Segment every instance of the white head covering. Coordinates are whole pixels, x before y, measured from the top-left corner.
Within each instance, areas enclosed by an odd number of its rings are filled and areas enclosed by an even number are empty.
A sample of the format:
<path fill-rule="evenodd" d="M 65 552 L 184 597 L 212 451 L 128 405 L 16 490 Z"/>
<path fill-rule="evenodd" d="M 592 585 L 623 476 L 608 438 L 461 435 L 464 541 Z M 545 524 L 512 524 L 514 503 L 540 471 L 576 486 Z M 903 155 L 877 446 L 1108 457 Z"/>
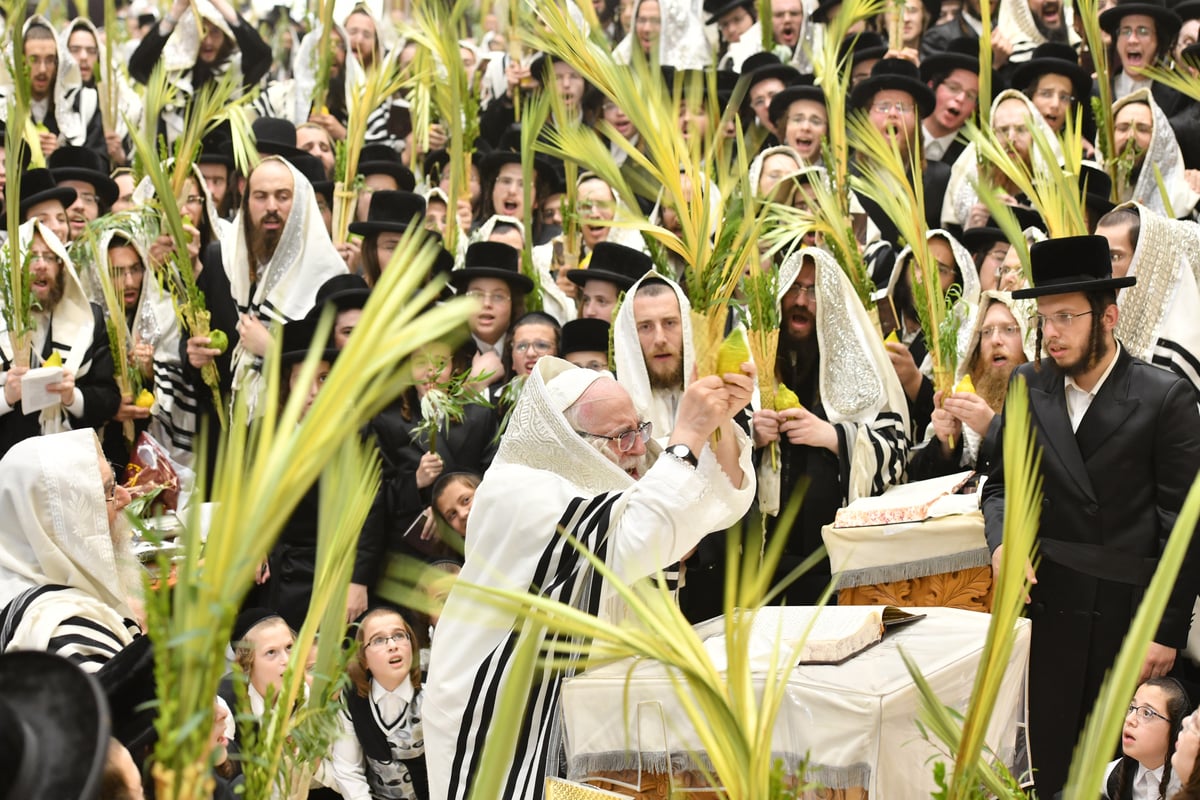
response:
<path fill-rule="evenodd" d="M 634 316 L 633 301 L 639 288 L 646 282 L 661 281 L 673 291 L 679 303 L 680 310 L 684 383 L 680 388 L 681 392 L 690 382 L 695 360 L 691 321 L 691 306 L 686 295 L 677 283 L 656 272 L 651 272 L 641 278 L 627 291 L 614 320 L 613 334 L 614 360 L 619 381 L 629 392 L 640 415 L 652 422 L 655 438 L 668 437 L 675 423 L 673 413 L 656 403 L 637 331 L 637 324 Z"/>
<path fill-rule="evenodd" d="M 787 145 L 779 145 L 762 150 L 749 165 L 748 178 L 751 190 L 756 197 L 760 195 L 759 184 L 763 167 L 767 158 L 773 155 L 787 155 L 795 161 L 795 169 L 788 172 L 798 172 L 805 167 L 803 160 L 795 149 Z"/>
<path fill-rule="evenodd" d="M 1150 143 L 1135 185 L 1131 188 L 1127 186 L 1118 187 L 1121 199 L 1138 203 L 1161 215 L 1167 215 L 1167 210 L 1158 187 L 1154 166 L 1158 166 L 1170 202 L 1173 214 L 1177 219 L 1189 216 L 1200 200 L 1200 195 L 1193 191 L 1184 178 L 1185 165 L 1179 145 L 1168 119 L 1156 102 L 1148 87 L 1133 92 L 1113 103 L 1113 118 L 1126 105 L 1136 102 L 1147 103 L 1151 110 L 1153 130 Z"/>
<path fill-rule="evenodd" d="M 316 85 L 316 80 L 320 57 L 318 52 L 323 29 L 319 20 L 311 32 L 304 37 L 294 51 L 292 58 L 292 67 L 294 78 L 293 107 L 286 109 L 289 119 L 298 125 L 308 120 Z M 343 27 L 335 23 L 333 36 L 341 39 L 346 54 L 342 70 L 348 101 L 365 81 L 365 74 L 356 54 L 349 45 L 349 39 Z"/>
<path fill-rule="evenodd" d="M 91 360 L 84 361 L 92 345 L 95 325 L 91 304 L 66 248 L 53 232 L 36 220 L 32 219 L 19 226 L 20 254 L 29 252 L 35 233 L 41 235 L 46 244 L 62 263 L 58 278 L 63 288 L 63 296 L 50 314 L 34 312 L 35 330 L 30 344 L 34 355 L 33 367 L 40 366 L 37 360 L 44 348 L 48 334 L 53 334 L 52 346 L 62 357 L 64 368 L 72 370 L 77 378 L 90 372 Z M 65 429 L 65 410 L 60 403 L 40 411 L 41 433 L 55 433 Z M 7 334 L 7 325 L 0 317 L 0 351 L 9 362 L 13 359 L 11 339 Z"/>
<path fill-rule="evenodd" d="M 0 608 L 8 604 L 14 596 L 29 588 L 47 585 L 63 585 L 82 590 L 130 618 L 128 600 L 124 595 L 120 576 L 123 564 L 118 563 L 108 520 L 106 500 L 99 469 L 100 449 L 94 431 L 87 429 L 27 439 L 14 445 L 0 462 Z"/>
<path fill-rule="evenodd" d="M 163 48 L 162 57 L 165 69 L 169 72 L 189 72 L 194 67 L 200 51 L 201 37 L 196 14 L 203 18 L 205 25 L 216 25 L 231 41 L 235 40 L 232 30 L 227 22 L 210 0 L 194 0 L 189 7 L 181 16 Z M 236 66 L 240 69 L 240 53 L 236 48 L 224 67 Z M 189 82 L 185 90 L 190 93 L 194 88 Z"/>
<path fill-rule="evenodd" d="M 143 108 L 140 96 L 132 90 L 126 76 L 119 67 L 108 64 L 104 56 L 103 39 L 96 25 L 88 17 L 80 16 L 70 21 L 60 35 L 60 62 L 63 64 L 61 54 L 65 53 L 73 60 L 68 48 L 69 37 L 77 30 L 86 30 L 91 32 L 99 49 L 99 55 L 93 68 L 95 83 L 102 88 L 108 81 L 117 81 L 117 104 L 115 124 L 115 130 L 123 139 L 128 133 L 128 122 L 136 126 L 141 122 Z M 80 135 L 86 138 L 86 130 L 81 130 Z M 97 108 L 100 100 L 97 93 L 96 98 Z M 56 113 L 61 114 L 56 101 Z M 78 143 L 82 144 L 85 138 L 81 138 Z"/>
<path fill-rule="evenodd" d="M 659 64 L 680 69 L 704 69 L 713 63 L 714 51 L 707 38 L 701 12 L 701 3 L 687 0 L 657 0 L 660 6 L 661 26 L 659 42 Z M 633 47 L 639 46 L 635 32 L 631 31 L 614 49 L 614 58 L 618 63 L 631 64 Z M 631 19 L 635 20 L 643 0 L 635 0 Z"/>
<path fill-rule="evenodd" d="M 621 491 L 633 485 L 633 478 L 576 434 L 562 413 L 598 380 L 613 380 L 610 375 L 577 367 L 557 357 L 546 356 L 538 360 L 514 407 L 492 466 L 514 464 L 552 472 L 590 493 Z"/>
<path fill-rule="evenodd" d="M 224 266 L 229 279 L 233 298 L 241 313 L 250 313 L 266 321 L 282 323 L 303 317 L 313 306 L 317 290 L 329 278 L 346 272 L 346 266 L 324 226 L 311 184 L 293 165 L 278 156 L 268 156 L 255 169 L 271 161 L 284 164 L 292 176 L 294 185 L 292 206 L 283 227 L 279 243 L 269 262 L 258 267 L 258 282 L 251 288 L 249 270 L 251 255 L 243 218 L 248 209 L 242 209 L 233 222 L 234 242 L 222 242 Z M 254 359 L 239 342 L 233 354 L 234 388 L 240 388 Z"/>
<path fill-rule="evenodd" d="M 1029 7 L 1028 0 L 1006 0 L 1000 3 L 996 29 L 1001 32 L 1015 45 L 1019 45 L 1019 57 L 1015 62 L 1027 61 L 1033 49 L 1047 40 L 1038 28 L 1032 12 Z M 1063 23 L 1068 33 L 1068 42 L 1074 47 L 1080 40 L 1073 27 L 1073 4 L 1064 2 L 1060 5 L 1063 16 Z"/>
<path fill-rule="evenodd" d="M 927 232 L 927 240 L 938 238 L 945 240 L 949 245 L 962 278 L 962 296 L 956 304 L 956 313 L 961 314 L 962 320 L 959 330 L 959 352 L 964 349 L 971 330 L 971 318 L 980 300 L 981 287 L 978 271 L 970 254 L 960 242 L 950 233 L 943 229 L 932 229 Z M 893 294 L 901 275 L 912 256 L 912 248 L 906 246 L 896 258 L 888 284 L 888 296 Z"/>

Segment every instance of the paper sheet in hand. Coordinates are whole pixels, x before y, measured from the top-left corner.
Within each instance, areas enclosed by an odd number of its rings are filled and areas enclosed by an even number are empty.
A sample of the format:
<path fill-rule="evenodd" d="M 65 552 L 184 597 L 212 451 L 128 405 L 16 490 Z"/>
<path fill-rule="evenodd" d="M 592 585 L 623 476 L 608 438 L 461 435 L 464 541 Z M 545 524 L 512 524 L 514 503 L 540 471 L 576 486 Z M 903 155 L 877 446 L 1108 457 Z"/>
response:
<path fill-rule="evenodd" d="M 50 392 L 47 387 L 61 382 L 63 375 L 63 367 L 42 367 L 31 369 L 22 376 L 21 383 L 21 399 L 22 409 L 25 414 L 31 414 L 37 412 L 61 402 L 61 395 L 56 392 Z"/>

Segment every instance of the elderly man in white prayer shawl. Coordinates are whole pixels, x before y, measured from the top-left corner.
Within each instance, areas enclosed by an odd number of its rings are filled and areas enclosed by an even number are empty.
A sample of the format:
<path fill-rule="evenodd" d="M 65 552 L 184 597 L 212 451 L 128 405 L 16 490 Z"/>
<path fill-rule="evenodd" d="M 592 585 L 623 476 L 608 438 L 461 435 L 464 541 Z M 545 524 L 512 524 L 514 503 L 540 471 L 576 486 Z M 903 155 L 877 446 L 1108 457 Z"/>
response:
<path fill-rule="evenodd" d="M 752 364 L 743 365 L 748 374 L 699 378 L 684 392 L 674 432 L 665 450 L 652 440 L 628 393 L 609 375 L 579 368 L 553 357 L 543 357 L 537 364 L 516 405 L 495 460 L 477 490 L 467 531 L 465 567 L 447 602 L 434 637 L 424 723 L 431 799 L 464 798 L 471 787 L 492 723 L 511 724 L 492 718 L 498 695 L 505 690 L 518 633 L 513 611 L 487 602 L 487 586 L 533 592 L 612 621 L 624 617 L 620 598 L 567 540 L 570 535 L 606 563 L 621 581 L 634 582 L 677 560 L 709 532 L 727 528 L 741 518 L 754 498 L 750 441 L 731 420 L 748 402 L 753 389 Z M 524 722 L 490 738 L 494 743 L 521 729 L 506 780 L 505 798 L 540 798 L 545 776 L 560 774 L 561 734 L 557 721 L 560 684 L 567 671 L 551 669 L 533 678 Z M 709 443 L 717 429 L 722 434 L 715 446 Z"/>
<path fill-rule="evenodd" d="M 1200 396 L 1200 327 L 1195 323 L 1200 317 L 1200 230 L 1190 221 L 1170 220 L 1139 204 L 1126 202 L 1102 217 L 1096 233 L 1110 239 L 1114 277 L 1136 276 L 1137 283 L 1120 291 L 1117 300 L 1120 311 L 1116 333 L 1122 345 L 1134 356 L 1175 373 L 1188 380 Z"/>
<path fill-rule="evenodd" d="M 346 272 L 346 266 L 324 226 L 311 184 L 295 167 L 281 157 L 270 156 L 249 173 L 243 207 L 235 221 L 233 245 L 221 247 L 229 291 L 238 316 L 236 345 L 232 358 L 232 388 L 247 393 L 251 408 L 255 407 L 259 381 L 257 366 L 269 346 L 267 324 L 282 324 L 304 317 L 314 304 L 317 289 L 329 278 Z"/>
<path fill-rule="evenodd" d="M 94 672 L 142 632 L 136 620 L 141 588 L 139 568 L 130 551 L 130 530 L 121 513 L 131 498 L 124 488 L 117 485 L 110 465 L 104 460 L 95 432 L 83 430 L 38 437 L 17 444 L 0 462 L 0 650 L 44 650 L 62 655 L 89 672 Z"/>

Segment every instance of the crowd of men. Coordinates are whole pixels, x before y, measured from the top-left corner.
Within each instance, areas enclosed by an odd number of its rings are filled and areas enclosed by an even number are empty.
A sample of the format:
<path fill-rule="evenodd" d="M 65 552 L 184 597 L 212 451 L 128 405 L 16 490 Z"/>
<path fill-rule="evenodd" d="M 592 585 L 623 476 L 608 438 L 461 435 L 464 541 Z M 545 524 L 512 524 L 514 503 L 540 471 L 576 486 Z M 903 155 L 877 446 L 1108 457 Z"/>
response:
<path fill-rule="evenodd" d="M 582 57 L 521 47 L 523 35 L 541 26 L 536 9 L 466 13 L 456 65 L 436 64 L 425 82 L 466 72 L 468 125 L 451 124 L 413 83 L 350 122 L 373 71 L 429 64 L 407 4 L 336 6 L 324 104 L 313 103 L 322 35 L 314 9 L 177 0 L 166 13 L 134 0 L 105 31 L 103 3 L 72 20 L 27 15 L 17 31 L 28 73 L 5 76 L 6 113 L 26 80 L 31 121 L 4 160 L 19 237 L 6 250 L 9 276 L 27 267 L 29 319 L 6 312 L 0 338 L 0 507 L 0 649 L 50 649 L 94 671 L 141 635 L 119 519 L 133 436 L 148 433 L 180 467 L 195 464 L 201 429 L 218 432 L 235 398 L 260 411 L 274 336 L 281 338 L 285 395 L 315 397 L 386 270 L 407 267 L 392 255 L 414 228 L 442 247 L 430 277 L 477 304 L 459 335 L 424 347 L 411 364 L 411 387 L 368 425 L 383 463 L 384 482 L 358 543 L 347 621 L 370 610 L 386 562 L 453 558 L 453 528 L 471 581 L 539 592 L 613 618 L 619 604 L 560 535 L 572 531 L 626 580 L 665 570 L 694 622 L 719 614 L 725 549 L 719 533 L 748 515 L 755 494 L 772 536 L 788 536 L 780 578 L 821 548 L 821 531 L 846 504 L 905 482 L 973 470 L 986 477 L 982 503 L 996 566 L 1004 555 L 1003 407 L 1015 372 L 1028 382 L 1045 483 L 1040 568 L 1032 594 L 1031 735 L 1036 782 L 1047 798 L 1063 786 L 1072 750 L 1200 464 L 1200 227 L 1200 2 L 1101 0 L 1096 42 L 1076 8 L 1055 0 L 999 0 L 985 29 L 978 0 L 926 0 L 840 25 L 845 0 L 772 0 L 769 20 L 748 0 L 600 0 L 567 10 L 606 64 L 667 87 L 644 98 L 605 94 Z M 657 131 L 637 131 L 630 104 L 664 98 L 701 175 L 749 165 L 732 198 L 707 190 L 713 241 L 733 205 L 762 214 L 763 270 L 775 274 L 776 360 L 721 375 L 698 375 L 695 269 L 675 249 L 690 202 L 644 180 Z M 513 618 L 452 592 L 431 651 L 423 714 L 428 786 L 376 797 L 465 797 L 512 657 Z M 925 260 L 870 193 L 832 185 L 840 143 L 830 108 L 870 123 L 899 156 L 924 203 Z M 239 126 L 219 125 L 206 135 L 177 197 L 158 197 L 133 134 L 151 130 L 170 151 L 203 88 L 230 76 L 249 106 L 256 157 L 243 164 Z M 289 521 L 251 595 L 298 630 L 313 586 L 318 494 L 314 487 Z M 558 674 L 546 673 L 534 694 L 507 784 L 515 797 L 540 797 L 542 777 L 559 773 Z M 1179 671 L 1200 581 L 1200 550 L 1192 549 L 1144 666 L 1147 678 Z M 980 156 L 983 120 L 1014 164 L 1034 175 L 1069 174 L 1082 225 L 1063 235 L 1060 212 Z M 539 93 L 557 96 L 546 128 L 583 127 L 600 146 L 560 160 L 532 150 L 520 124 Z M 970 377 L 971 392 L 943 386 L 921 299 L 931 274 L 954 322 L 955 378 Z M 865 306 L 853 266 L 817 230 L 848 226 L 876 292 Z M 337 312 L 314 385 L 294 385 L 323 311 Z M 192 330 L 180 311 L 179 270 L 190 272 L 209 312 L 208 329 Z M 781 594 L 789 604 L 815 603 L 832 576 L 826 559 Z M 19 488 L 40 492 L 103 487 L 108 518 Z M 752 384 L 764 372 L 799 398 L 790 409 L 761 404 Z M 463 412 L 429 426 L 427 394 L 457 391 Z M 727 328 L 754 327 L 749 290 L 729 299 Z M 829 219 L 818 194 L 844 191 L 848 218 Z M 345 191 L 356 193 L 346 236 L 333 212 Z M 91 464 L 77 435 L 94 429 L 104 456 Z M 777 516 L 798 490 L 805 500 L 786 531 Z M 148 96 L 161 68 L 174 91 L 167 103 Z M 341 175 L 349 143 L 362 146 L 356 175 Z M 865 180 L 869 159 L 851 149 L 849 175 Z M 180 212 L 186 242 L 170 236 L 167 207 Z M 1152 81 L 1145 67 L 1170 69 L 1181 83 Z M 815 74 L 832 51 L 842 76 Z M 220 439 L 207 437 L 209 468 Z"/>

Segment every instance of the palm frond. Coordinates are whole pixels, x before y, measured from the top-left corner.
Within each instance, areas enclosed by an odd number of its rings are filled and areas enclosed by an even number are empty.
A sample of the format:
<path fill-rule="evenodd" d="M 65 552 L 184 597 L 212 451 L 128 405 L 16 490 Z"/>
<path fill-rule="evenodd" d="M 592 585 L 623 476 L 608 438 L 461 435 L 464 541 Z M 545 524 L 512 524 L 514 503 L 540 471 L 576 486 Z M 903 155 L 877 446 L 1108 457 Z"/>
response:
<path fill-rule="evenodd" d="M 1111 74 L 1108 59 L 1108 51 L 1099 22 L 1100 6 L 1098 0 L 1077 0 L 1075 7 L 1076 18 L 1081 20 L 1088 49 L 1091 56 L 1095 74 L 1103 77 L 1096 81 L 1100 97 L 1091 99 L 1097 130 L 1096 148 L 1108 158 L 1115 152 L 1112 107 L 1114 101 L 1111 84 L 1107 77 Z M 1106 166 L 1113 183 L 1113 193 L 1111 199 L 1119 203 L 1117 177 L 1110 167 Z"/>
<path fill-rule="evenodd" d="M 981 23 L 979 42 L 978 98 L 976 104 L 980 127 L 991 128 L 990 116 L 993 95 L 992 76 L 993 78 L 992 23 L 992 15 L 993 5 L 991 0 L 979 0 L 979 11 Z"/>
<path fill-rule="evenodd" d="M 22 219 L 20 208 L 20 187 L 23 170 L 22 153 L 27 144 L 26 128 L 31 125 L 31 93 L 28 68 L 24 56 L 22 35 L 11 36 L 11 49 L 6 66 L 13 82 L 12 91 L 6 99 L 5 159 L 7 180 L 5 192 L 7 242 L 2 252 L 3 268 L 0 272 L 0 307 L 10 338 L 15 366 L 26 367 L 30 366 L 29 337 L 35 328 L 32 313 L 33 300 L 28 259 L 20 251 L 19 229 Z M 26 4 L 21 0 L 7 0 L 6 18 L 14 31 L 23 30 L 26 14 Z M 35 135 L 31 141 L 36 144 L 38 140 Z"/>
<path fill-rule="evenodd" d="M 1200 477 L 1193 483 L 1158 562 L 1158 566 L 1129 628 L 1116 661 L 1107 676 L 1075 750 L 1068 781 L 1063 794 L 1064 800 L 1079 800 L 1095 798 L 1100 793 L 1106 764 L 1118 741 L 1119 734 L 1126 716 L 1129 699 L 1133 696 L 1149 646 L 1155 635 L 1163 613 L 1168 603 L 1200 517 Z"/>
<path fill-rule="evenodd" d="M 320 37 L 317 52 L 318 61 L 315 76 L 312 106 L 314 111 L 321 111 L 326 108 L 334 57 L 333 36 L 338 35 L 334 29 L 334 0 L 318 0 L 317 15 L 320 27 Z"/>
<path fill-rule="evenodd" d="M 975 190 L 982 203 L 988 208 L 989 213 L 1012 247 L 1016 248 L 1026 286 L 1033 286 L 1029 248 L 1029 244 L 1012 208 L 1007 205 L 995 194 L 982 185 L 976 182 Z"/>
<path fill-rule="evenodd" d="M 533 311 L 541 311 L 543 302 L 540 276 L 532 258 L 534 222 L 533 218 L 535 193 L 534 144 L 550 118 L 550 99 L 555 92 L 541 91 L 526 100 L 526 111 L 520 131 L 522 190 L 522 220 L 525 233 L 521 255 L 521 272 L 532 281 L 532 289 L 526 296 L 526 309 Z"/>
<path fill-rule="evenodd" d="M 1186 67 L 1176 63 L 1171 69 L 1160 65 L 1140 68 L 1137 71 L 1140 76 L 1151 80 L 1156 83 L 1164 85 L 1179 92 L 1192 100 L 1200 101 L 1200 74 L 1195 74 L 1188 72 Z"/>
<path fill-rule="evenodd" d="M 225 667 L 223 653 L 241 600 L 256 571 L 299 501 L 332 461 L 344 442 L 358 440 L 362 425 L 385 407 L 404 387 L 404 357 L 426 343 L 445 336 L 463 324 L 473 303 L 462 297 L 421 313 L 441 292 L 444 278 L 422 285 L 437 253 L 434 244 L 424 242 L 423 231 L 412 229 L 402 239 L 365 308 L 358 326 L 301 423 L 303 393 L 295 392 L 280 413 L 277 404 L 280 380 L 277 368 L 269 368 L 259 404 L 266 407 L 252 431 L 244 401 L 237 404 L 234 423 L 223 440 L 211 494 L 216 504 L 206 545 L 196 536 L 188 536 L 184 559 L 178 563 L 176 591 L 149 605 L 150 633 L 161 646 L 156 661 L 159 707 L 155 776 L 159 796 L 165 800 L 197 800 L 204 795 L 205 762 L 212 721 L 212 700 Z M 298 380 L 310 386 L 331 320 L 324 320 Z M 345 590 L 331 579 L 330 597 Z M 330 488 L 345 494 L 352 490 L 343 482 Z M 187 525 L 198 531 L 197 509 Z"/>
<path fill-rule="evenodd" d="M 193 179 L 192 165 L 196 162 L 204 137 L 227 121 L 235 135 L 249 128 L 245 112 L 258 91 L 245 93 L 236 70 L 230 70 L 215 80 L 207 82 L 194 97 L 188 108 L 183 130 L 174 143 L 174 162 L 171 178 L 171 188 L 174 196 L 181 199 L 187 179 Z"/>

